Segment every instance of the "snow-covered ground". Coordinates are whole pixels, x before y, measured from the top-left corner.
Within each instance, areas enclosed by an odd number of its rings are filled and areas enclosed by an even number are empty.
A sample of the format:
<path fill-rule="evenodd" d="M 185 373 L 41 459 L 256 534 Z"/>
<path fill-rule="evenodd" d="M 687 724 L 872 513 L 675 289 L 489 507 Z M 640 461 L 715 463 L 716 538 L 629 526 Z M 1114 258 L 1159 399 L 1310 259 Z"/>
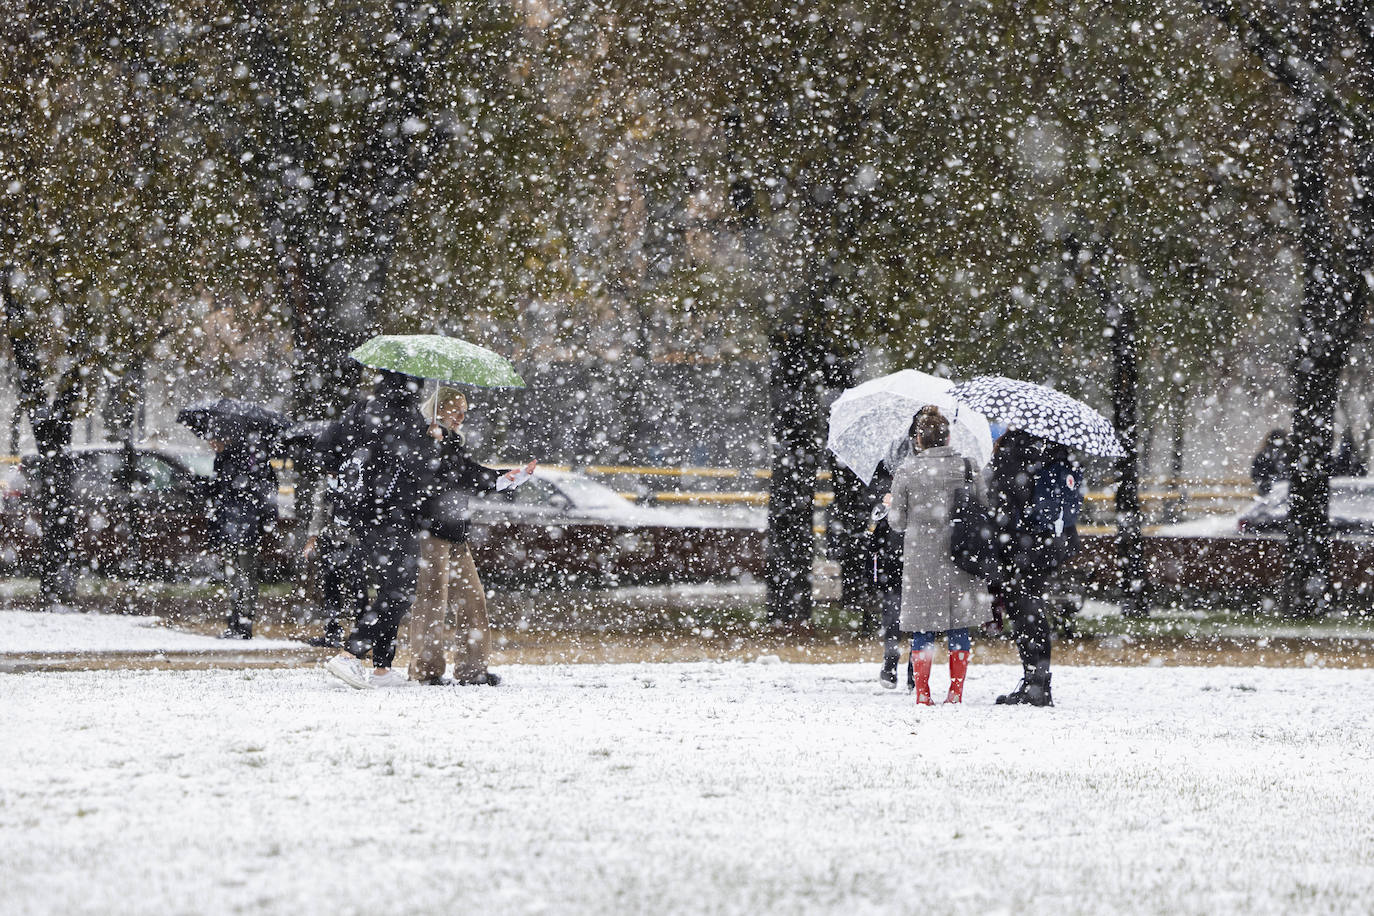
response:
<path fill-rule="evenodd" d="M 965 707 L 917 709 L 905 691 L 882 692 L 869 665 L 785 665 L 766 658 L 754 663 L 507 667 L 500 688 L 404 688 L 386 692 L 352 692 L 316 670 L 112 671 L 0 676 L 5 741 L 0 746 L 0 908 L 9 913 L 916 913 L 1365 913 L 1374 897 L 1373 673 L 1358 670 L 1062 667 L 1055 674 L 1056 709 L 1010 709 L 991 704 L 1016 678 L 1009 667 L 973 666 Z"/>
<path fill-rule="evenodd" d="M 62 614 L 21 611 L 0 611 L 0 653 L 74 653 L 93 654 L 139 652 L 150 653 L 241 653 L 247 650 L 259 651 L 302 648 L 302 643 L 283 640 L 255 639 L 250 642 L 227 640 L 191 633 L 169 627 L 158 617 L 76 613 Z"/>

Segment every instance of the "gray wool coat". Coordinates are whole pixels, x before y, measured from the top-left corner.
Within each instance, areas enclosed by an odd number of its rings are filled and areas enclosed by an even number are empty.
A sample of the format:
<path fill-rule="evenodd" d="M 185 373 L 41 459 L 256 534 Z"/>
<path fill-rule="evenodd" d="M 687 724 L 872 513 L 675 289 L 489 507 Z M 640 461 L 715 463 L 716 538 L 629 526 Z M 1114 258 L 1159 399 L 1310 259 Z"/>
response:
<path fill-rule="evenodd" d="M 965 461 L 947 445 L 922 450 L 904 459 L 894 475 L 888 519 L 891 528 L 904 532 L 903 567 L 900 626 L 904 632 L 930 632 L 979 626 L 991 617 L 990 598 L 982 582 L 955 566 L 949 554 L 949 517 L 954 491 L 965 482 Z M 973 485 L 980 501 L 986 503 L 986 487 L 981 473 L 974 469 Z"/>

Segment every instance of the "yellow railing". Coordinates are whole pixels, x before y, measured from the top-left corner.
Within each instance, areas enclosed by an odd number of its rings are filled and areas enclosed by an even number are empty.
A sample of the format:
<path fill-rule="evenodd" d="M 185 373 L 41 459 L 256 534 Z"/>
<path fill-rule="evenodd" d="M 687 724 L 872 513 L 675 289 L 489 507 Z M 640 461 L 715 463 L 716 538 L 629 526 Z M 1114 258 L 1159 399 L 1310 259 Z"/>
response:
<path fill-rule="evenodd" d="M 1226 477 L 1186 479 L 1163 476 L 1142 477 L 1140 503 L 1146 507 L 1172 502 L 1216 509 L 1247 503 L 1254 498 L 1253 483 L 1246 477 Z M 772 478 L 770 469 L 745 469 L 681 466 L 590 465 L 586 466 L 543 465 L 551 470 L 578 471 L 596 476 L 629 476 L 645 478 L 662 478 L 732 480 L 746 479 L 763 481 Z M 643 499 L 661 504 L 763 506 L 768 504 L 768 493 L 756 490 L 744 491 L 661 492 L 642 495 L 621 490 L 619 494 L 630 500 Z M 1107 509 L 1116 498 L 1112 490 L 1094 490 L 1085 495 L 1086 502 Z M 833 501 L 833 492 L 822 490 L 814 495 L 817 507 L 828 507 Z M 15 465 L 21 459 L 15 455 L 0 455 L 0 465 Z M 273 460 L 272 465 L 278 470 L 291 469 L 291 461 Z M 816 474 L 817 481 L 828 481 L 831 477 L 827 470 Z M 293 493 L 293 488 L 286 486 L 280 490 L 284 496 Z M 520 462 L 496 462 L 498 467 Z"/>

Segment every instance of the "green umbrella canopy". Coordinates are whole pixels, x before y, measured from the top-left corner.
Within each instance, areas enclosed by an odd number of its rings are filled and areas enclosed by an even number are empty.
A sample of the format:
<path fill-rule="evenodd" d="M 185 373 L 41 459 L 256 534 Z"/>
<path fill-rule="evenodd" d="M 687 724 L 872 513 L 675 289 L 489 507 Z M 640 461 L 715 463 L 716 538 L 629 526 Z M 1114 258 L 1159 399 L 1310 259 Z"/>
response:
<path fill-rule="evenodd" d="M 421 378 L 486 387 L 526 387 L 524 382 L 509 361 L 493 351 L 457 338 L 430 334 L 410 335 L 379 335 L 353 350 L 350 355 L 363 364 L 375 368 L 389 370 Z"/>

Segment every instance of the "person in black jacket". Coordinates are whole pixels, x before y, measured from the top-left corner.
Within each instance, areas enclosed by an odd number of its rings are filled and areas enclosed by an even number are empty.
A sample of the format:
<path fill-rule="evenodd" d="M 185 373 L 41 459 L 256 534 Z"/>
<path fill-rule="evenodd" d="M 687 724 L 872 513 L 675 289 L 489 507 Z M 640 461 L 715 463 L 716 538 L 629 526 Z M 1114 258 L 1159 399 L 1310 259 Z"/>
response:
<path fill-rule="evenodd" d="M 903 566 L 903 532 L 893 532 L 886 518 L 889 503 L 893 469 L 910 451 L 910 437 L 904 437 L 894 451 L 879 464 L 870 487 L 876 503 L 874 515 L 876 519 L 871 535 L 871 551 L 873 559 L 873 580 L 880 604 L 880 636 L 883 642 L 883 663 L 878 676 L 884 688 L 893 689 L 897 686 L 897 671 L 901 657 L 900 615 Z M 908 665 L 908 687 L 914 687 L 914 674 Z"/>
<path fill-rule="evenodd" d="M 1338 449 L 1332 458 L 1331 471 L 1331 476 L 1348 477 L 1362 477 L 1367 475 L 1367 467 L 1356 446 L 1353 434 L 1350 429 L 1345 429 L 1340 437 Z"/>
<path fill-rule="evenodd" d="M 277 521 L 276 498 L 278 483 L 267 454 L 267 443 L 259 433 L 242 431 L 221 431 L 208 443 L 216 453 L 210 499 L 212 540 L 221 554 L 230 606 L 226 629 L 221 638 L 251 639 L 258 594 L 258 567 L 264 532 Z"/>
<path fill-rule="evenodd" d="M 362 571 L 361 594 L 375 587 L 375 598 L 359 615 L 345 642 L 345 650 L 325 664 L 331 673 L 357 688 L 399 686 L 408 680 L 402 672 L 392 672 L 398 627 L 414 599 L 418 562 L 418 542 L 423 508 L 439 461 L 436 442 L 428 436 L 419 409 L 420 379 L 383 370 L 370 397 L 352 406 L 318 440 L 326 469 L 338 482 L 333 494 L 334 518 L 348 527 L 360 560 L 354 565 Z M 371 656 L 373 669 L 369 674 L 360 660 Z"/>
<path fill-rule="evenodd" d="M 1257 491 L 1260 496 L 1268 495 L 1277 481 L 1286 481 L 1291 477 L 1292 459 L 1287 433 L 1283 429 L 1275 428 L 1268 433 L 1264 442 L 1252 462 L 1251 476 L 1257 487 Z"/>
<path fill-rule="evenodd" d="M 467 540 L 469 531 L 468 504 L 470 494 L 495 489 L 504 475 L 509 485 L 532 474 L 538 462 L 530 461 L 522 470 L 505 472 L 480 465 L 469 456 L 460 430 L 469 409 L 466 397 L 455 389 L 439 387 L 421 408 L 430 434 L 439 444 L 439 461 L 431 495 L 425 505 L 417 593 L 409 624 L 409 642 L 412 655 L 410 678 L 426 684 L 499 685 L 500 677 L 487 669 L 489 627 L 485 590 L 479 578 Z M 453 641 L 453 680 L 445 678 L 446 620 L 450 605 L 454 611 L 456 637 Z"/>
<path fill-rule="evenodd" d="M 997 581 L 992 587 L 1011 618 L 1023 672 L 1022 680 L 1015 690 L 997 698 L 996 704 L 1046 706 L 1052 705 L 1051 682 L 1051 633 L 1046 586 L 1057 565 L 1053 534 L 1037 528 L 1032 517 L 1035 475 L 1047 461 L 1050 443 L 1021 430 L 1010 430 L 997 440 L 992 461 L 991 500 L 996 522 Z"/>

